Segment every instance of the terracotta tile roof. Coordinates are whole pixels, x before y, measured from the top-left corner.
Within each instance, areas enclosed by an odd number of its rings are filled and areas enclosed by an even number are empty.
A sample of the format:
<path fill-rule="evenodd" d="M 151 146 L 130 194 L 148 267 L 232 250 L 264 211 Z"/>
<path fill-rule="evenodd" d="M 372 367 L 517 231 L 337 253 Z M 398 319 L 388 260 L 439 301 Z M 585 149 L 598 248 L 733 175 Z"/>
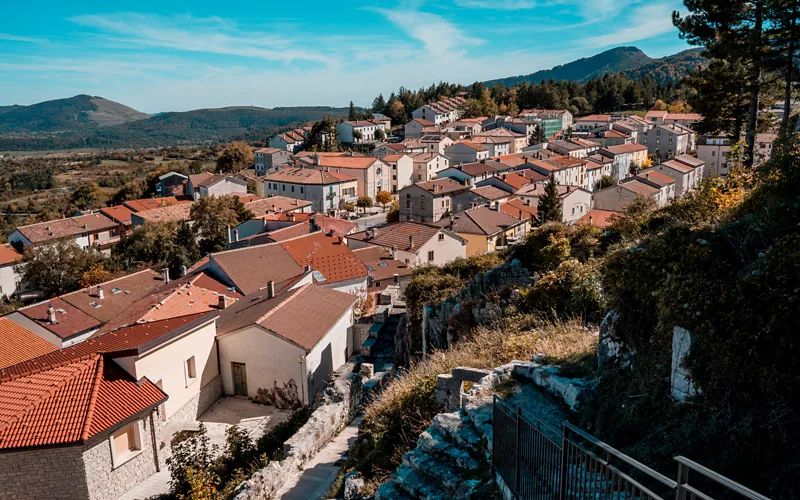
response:
<path fill-rule="evenodd" d="M 102 213 L 95 213 L 74 217 L 72 218 L 76 223 L 86 231 L 91 232 L 95 232 L 106 231 L 115 229 L 118 225 L 117 223 Z"/>
<path fill-rule="evenodd" d="M 383 280 L 392 279 L 394 274 L 401 276 L 410 276 L 413 272 L 413 268 L 403 262 L 392 258 L 390 251 L 380 246 L 369 246 L 362 248 L 353 250 L 353 252 L 360 261 L 366 266 L 370 276 L 375 280 Z"/>
<path fill-rule="evenodd" d="M 415 118 L 411 120 L 413 122 L 417 122 L 424 126 L 432 126 L 436 125 L 434 123 L 427 120 L 416 118 Z"/>
<path fill-rule="evenodd" d="M 691 173 L 694 169 L 693 167 L 683 163 L 677 161 L 671 160 L 663 162 L 659 165 L 667 167 L 682 173 Z"/>
<path fill-rule="evenodd" d="M 267 148 L 260 148 L 255 150 L 254 153 L 271 154 L 277 153 L 285 150 L 277 148 L 265 147 Z"/>
<path fill-rule="evenodd" d="M 685 155 L 680 155 L 673 158 L 672 161 L 676 161 L 695 168 L 706 165 L 704 161 L 689 155 L 683 154 Z"/>
<path fill-rule="evenodd" d="M 500 210 L 505 213 L 513 217 L 525 219 L 524 218 L 533 219 L 537 217 L 538 207 L 533 205 L 527 204 L 514 196 L 507 201 L 500 204 Z"/>
<path fill-rule="evenodd" d="M 366 127 L 379 125 L 376 122 L 368 120 L 355 120 L 351 121 L 348 121 L 342 122 L 353 127 Z"/>
<path fill-rule="evenodd" d="M 699 114 L 695 113 L 668 113 L 665 118 L 667 120 L 690 120 L 699 121 L 703 120 L 703 116 Z"/>
<path fill-rule="evenodd" d="M 612 225 L 611 216 L 618 213 L 616 212 L 596 209 L 592 209 L 574 223 L 577 225 L 591 225 L 599 228 L 604 229 Z"/>
<path fill-rule="evenodd" d="M 597 148 L 600 146 L 599 145 L 591 141 L 582 138 L 576 137 L 569 139 L 569 142 L 576 144 L 585 148 Z"/>
<path fill-rule="evenodd" d="M 493 158 L 495 160 L 511 167 L 517 167 L 525 164 L 526 163 L 524 158 L 513 154 L 508 155 L 504 155 Z"/>
<path fill-rule="evenodd" d="M 676 181 L 670 177 L 666 175 L 659 172 L 655 171 L 651 168 L 646 170 L 641 171 L 636 177 L 640 180 L 648 183 L 657 185 L 659 187 L 664 187 L 675 183 Z"/>
<path fill-rule="evenodd" d="M 403 151 L 405 150 L 406 146 L 405 144 L 401 143 L 388 143 L 381 146 L 382 147 L 386 147 L 398 152 Z M 403 155 L 398 155 L 401 156 Z"/>
<path fill-rule="evenodd" d="M 124 202 L 123 205 L 129 208 L 135 212 L 143 211 L 161 207 L 164 206 L 169 206 L 184 203 L 191 203 L 191 200 L 180 200 L 173 196 L 172 197 L 152 198 L 146 199 L 132 200 Z"/>
<path fill-rule="evenodd" d="M 242 203 L 246 205 L 246 204 L 261 200 L 262 198 L 255 194 L 247 193 L 248 194 L 234 193 L 233 196 L 237 197 Z"/>
<path fill-rule="evenodd" d="M 390 155 L 386 155 L 381 159 L 386 163 L 395 163 L 407 155 L 403 154 L 388 154 Z"/>
<path fill-rule="evenodd" d="M 446 227 L 457 233 L 485 235 L 488 236 L 496 234 L 522 222 L 517 218 L 499 210 L 494 210 L 486 206 L 483 206 L 467 210 L 458 214 L 451 224 L 451 217 L 447 217 L 435 223 L 442 227 Z"/>
<path fill-rule="evenodd" d="M 525 134 L 520 133 L 504 128 L 498 128 L 481 132 L 474 137 L 491 137 L 514 138 L 518 138 L 525 137 Z"/>
<path fill-rule="evenodd" d="M 77 443 L 82 443 L 101 432 L 166 400 L 166 395 L 148 380 L 138 383 L 113 362 L 95 354 L 63 364 L 48 367 L 31 373 L 3 379 L 0 383 L 0 449 L 28 448 L 42 446 Z"/>
<path fill-rule="evenodd" d="M 266 198 L 253 200 L 245 203 L 245 207 L 249 210 L 256 216 L 263 215 L 272 212 L 287 212 L 301 210 L 314 204 L 309 201 L 281 196 L 273 196 Z"/>
<path fill-rule="evenodd" d="M 356 228 L 359 226 L 356 223 L 334 217 L 332 217 L 322 214 L 315 214 L 313 218 L 315 224 L 325 232 L 333 231 L 335 236 L 346 236 Z"/>
<path fill-rule="evenodd" d="M 22 308 L 17 311 L 40 326 L 46 329 L 63 340 L 82 333 L 85 333 L 100 327 L 101 322 L 77 308 L 66 302 L 60 298 L 57 297 L 45 302 Z M 49 320 L 49 308 L 52 306 L 56 311 L 56 319 L 57 323 L 51 324 Z"/>
<path fill-rule="evenodd" d="M 335 236 L 329 236 L 322 232 L 310 234 L 278 243 L 294 258 L 299 266 L 310 266 L 316 272 L 320 273 L 326 282 L 330 283 L 367 277 L 367 269 L 355 256 L 345 243 Z M 318 277 L 315 272 L 315 281 Z"/>
<path fill-rule="evenodd" d="M 0 369 L 14 365 L 56 350 L 56 347 L 32 332 L 7 318 L 4 317 L 0 319 Z"/>
<path fill-rule="evenodd" d="M 85 233 L 93 231 L 95 227 L 105 227 L 112 228 L 117 226 L 112 220 L 101 214 L 92 214 L 94 215 L 66 218 L 17 227 L 17 230 L 31 242 L 35 244 L 56 239 L 72 237 Z M 83 227 L 85 223 L 88 227 Z"/>
<path fill-rule="evenodd" d="M 162 275 L 148 269 L 103 283 L 89 289 L 85 288 L 60 296 L 61 299 L 102 323 L 107 322 L 122 313 L 132 304 L 163 285 Z M 98 286 L 103 286 L 104 299 L 99 298 Z M 91 304 L 98 304 L 98 308 Z"/>
<path fill-rule="evenodd" d="M 363 241 L 388 248 L 396 247 L 397 249 L 414 252 L 418 251 L 422 246 L 441 230 L 440 227 L 412 221 L 403 221 L 372 229 L 374 236 L 370 236 L 370 230 L 348 235 L 348 239 Z M 414 243 L 412 248 L 409 245 L 411 236 L 413 236 Z"/>
<path fill-rule="evenodd" d="M 262 291 L 248 296 L 236 304 L 221 312 L 217 322 L 217 335 L 223 335 L 231 333 L 253 324 L 257 324 L 292 343 L 310 351 L 353 306 L 356 301 L 356 296 L 313 284 L 306 284 L 296 289 L 287 291 L 270 298 Z"/>
<path fill-rule="evenodd" d="M 604 147 L 599 150 L 602 154 L 603 151 L 610 153 L 611 155 L 615 155 L 629 153 L 633 153 L 641 151 L 647 151 L 649 147 L 636 143 L 629 143 L 620 145 Z"/>
<path fill-rule="evenodd" d="M 268 242 L 278 242 L 310 234 L 311 233 L 310 224 L 307 220 L 299 223 L 265 233 L 257 234 L 250 237 L 253 238 L 265 237 Z"/>
<path fill-rule="evenodd" d="M 188 203 L 169 206 L 165 206 L 139 212 L 132 216 L 132 218 L 140 218 L 146 222 L 151 222 L 155 223 L 173 221 L 177 222 L 191 219 L 190 218 L 190 213 L 193 205 Z"/>
<path fill-rule="evenodd" d="M 583 117 L 577 118 L 575 120 L 576 122 L 585 121 L 597 122 L 602 121 L 610 122 L 612 118 L 611 115 L 605 114 L 594 114 Z"/>
<path fill-rule="evenodd" d="M 491 173 L 495 173 L 502 170 L 509 170 L 509 167 L 499 162 L 491 160 L 488 160 L 484 162 L 478 162 L 468 163 L 456 166 L 454 167 L 473 177 L 475 177 Z"/>
<path fill-rule="evenodd" d="M 498 175 L 497 178 L 511 187 L 516 190 L 520 189 L 525 186 L 531 183 L 531 180 L 516 172 L 510 172 Z"/>
<path fill-rule="evenodd" d="M 542 182 L 548 179 L 548 176 L 529 168 L 525 168 L 514 171 L 515 173 L 524 177 L 532 183 L 537 183 Z"/>
<path fill-rule="evenodd" d="M 668 115 L 668 111 L 651 110 L 646 113 L 646 118 L 650 118 L 665 117 Z"/>
<path fill-rule="evenodd" d="M 324 156 L 332 157 L 347 156 L 362 157 L 363 155 L 359 153 L 355 152 L 321 152 L 305 151 L 301 151 L 292 155 L 296 158 L 306 158 L 318 156 L 319 157 L 326 157 Z"/>
<path fill-rule="evenodd" d="M 438 195 L 449 194 L 457 192 L 469 190 L 469 186 L 466 186 L 451 178 L 441 178 L 415 184 L 418 187 L 433 194 Z"/>
<path fill-rule="evenodd" d="M 10 244 L 6 243 L 7 244 L 0 244 L 0 266 L 3 266 L 15 263 L 20 261 L 25 257 L 19 252 Z"/>
<path fill-rule="evenodd" d="M 488 149 L 487 147 L 477 143 L 469 141 L 460 141 L 452 145 L 448 149 L 456 147 L 460 144 L 468 147 L 476 151 L 487 151 Z"/>
<path fill-rule="evenodd" d="M 281 168 L 275 172 L 261 178 L 262 180 L 267 181 L 300 184 L 322 185 L 333 184 L 356 180 L 353 176 L 330 171 L 324 171 L 313 168 Z"/>
<path fill-rule="evenodd" d="M 492 201 L 497 200 L 503 198 L 507 198 L 510 194 L 506 191 L 490 185 L 486 186 L 471 188 L 471 192 L 486 199 L 487 200 Z"/>
<path fill-rule="evenodd" d="M 101 212 L 108 217 L 117 222 L 124 225 L 129 226 L 131 225 L 131 215 L 135 212 L 132 209 L 123 205 L 101 208 Z"/>
<path fill-rule="evenodd" d="M 537 184 L 533 184 L 526 186 L 522 189 L 518 190 L 516 194 L 519 196 L 540 197 L 545 194 L 547 185 L 546 183 L 539 183 Z M 571 186 L 557 185 L 558 192 L 560 197 L 564 197 L 573 192 L 578 190 L 582 190 L 582 188 L 575 186 Z"/>
<path fill-rule="evenodd" d="M 320 167 L 333 168 L 358 169 L 362 170 L 370 168 L 379 159 L 372 157 L 349 157 L 345 156 L 335 157 L 323 157 L 318 158 L 318 164 Z"/>
<path fill-rule="evenodd" d="M 288 282 L 302 275 L 304 270 L 279 243 L 268 244 L 210 254 L 210 265 L 216 265 L 242 293 L 249 294 L 267 286 L 269 281 L 274 281 L 277 291 L 288 285 Z"/>
<path fill-rule="evenodd" d="M 619 184 L 619 186 L 632 192 L 640 196 L 647 197 L 653 196 L 660 191 L 656 188 L 651 186 L 642 181 L 635 178 L 633 178 L 623 182 Z M 609 189 L 614 189 L 613 187 Z"/>

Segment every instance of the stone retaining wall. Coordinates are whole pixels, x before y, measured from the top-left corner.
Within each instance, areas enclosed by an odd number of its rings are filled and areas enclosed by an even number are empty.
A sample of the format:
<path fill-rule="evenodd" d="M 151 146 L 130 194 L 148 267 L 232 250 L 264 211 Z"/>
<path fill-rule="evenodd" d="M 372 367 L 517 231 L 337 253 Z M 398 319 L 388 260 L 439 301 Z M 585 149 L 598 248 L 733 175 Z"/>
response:
<path fill-rule="evenodd" d="M 221 397 L 223 392 L 221 375 L 218 376 L 201 388 L 199 393 L 169 417 L 169 422 L 189 423 L 193 423 Z"/>
<path fill-rule="evenodd" d="M 312 415 L 306 424 L 284 443 L 284 451 L 285 459 L 273 462 L 258 471 L 248 480 L 239 485 L 235 491 L 235 500 L 242 500 L 271 498 L 283 485 L 286 479 L 305 465 L 325 445 L 354 419 L 362 401 L 362 388 L 364 380 L 359 372 L 353 373 L 355 365 L 348 363 L 338 371 L 332 384 L 327 388 L 322 402 Z"/>

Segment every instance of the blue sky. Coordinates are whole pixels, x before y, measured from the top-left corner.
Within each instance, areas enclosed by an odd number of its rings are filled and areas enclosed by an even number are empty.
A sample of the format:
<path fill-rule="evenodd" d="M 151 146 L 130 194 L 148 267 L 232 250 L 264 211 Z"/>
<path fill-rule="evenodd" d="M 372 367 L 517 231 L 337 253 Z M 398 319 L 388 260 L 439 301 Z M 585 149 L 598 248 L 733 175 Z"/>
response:
<path fill-rule="evenodd" d="M 654 1 L 628 0 L 458 0 L 391 2 L 262 0 L 258 2 L 182 1 L 141 1 L 114 8 L 110 2 L 82 0 L 44 2 L 31 0 L 19 2 L 6 1 L 0 7 L 0 104 L 27 104 L 84 93 L 113 99 L 145 112 L 172 111 L 235 105 L 277 106 L 300 105 L 369 105 L 378 91 L 387 94 L 401 85 L 414 89 L 440 80 L 465 83 L 532 72 L 623 45 L 636 45 L 652 57 L 661 57 L 688 48 L 671 25 L 670 13 L 682 7 L 679 0 Z"/>

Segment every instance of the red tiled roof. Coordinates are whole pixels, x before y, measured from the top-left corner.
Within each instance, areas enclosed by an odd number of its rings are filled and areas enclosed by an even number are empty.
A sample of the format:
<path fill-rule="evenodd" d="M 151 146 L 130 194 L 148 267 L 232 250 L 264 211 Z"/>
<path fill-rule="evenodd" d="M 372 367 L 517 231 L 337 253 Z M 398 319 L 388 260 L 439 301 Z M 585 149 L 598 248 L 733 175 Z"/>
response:
<path fill-rule="evenodd" d="M 416 118 L 415 118 L 411 120 L 412 122 L 414 121 L 419 123 L 423 125 L 424 126 L 432 126 L 436 125 L 434 123 L 427 120 Z"/>
<path fill-rule="evenodd" d="M 505 198 L 509 196 L 508 192 L 491 185 L 479 187 L 474 187 L 471 191 L 479 196 L 491 201 L 496 200 L 501 198 Z"/>
<path fill-rule="evenodd" d="M 505 213 L 513 217 L 520 219 L 528 218 L 533 219 L 537 216 L 538 210 L 537 206 L 527 204 L 516 197 L 512 197 L 507 201 L 500 204 L 500 210 Z"/>
<path fill-rule="evenodd" d="M 253 200 L 245 203 L 245 207 L 249 210 L 256 216 L 263 215 L 272 212 L 287 212 L 301 210 L 314 204 L 309 201 L 281 196 L 272 196 L 267 198 Z"/>
<path fill-rule="evenodd" d="M 6 243 L 7 244 L 0 244 L 0 266 L 3 266 L 15 263 L 23 259 L 25 257 L 19 252 L 10 244 Z"/>
<path fill-rule="evenodd" d="M 363 170 L 371 167 L 379 159 L 372 157 L 349 157 L 345 156 L 333 157 L 327 157 L 323 156 L 318 158 L 318 164 L 320 167 L 333 168 L 358 169 Z"/>
<path fill-rule="evenodd" d="M 71 337 L 100 327 L 102 323 L 96 319 L 58 297 L 48 301 L 20 309 L 16 312 L 18 312 L 42 327 L 53 333 L 63 340 Z M 55 310 L 56 319 L 57 323 L 51 324 L 49 320 L 49 308 L 52 306 Z"/>
<path fill-rule="evenodd" d="M 394 274 L 401 276 L 407 276 L 413 274 L 413 268 L 406 264 L 398 260 L 392 258 L 390 251 L 380 246 L 368 246 L 363 248 L 352 250 L 357 257 L 367 268 L 370 276 L 375 280 L 383 280 L 392 279 Z"/>
<path fill-rule="evenodd" d="M 492 209 L 486 206 L 482 206 L 461 212 L 458 217 L 454 220 L 450 217 L 446 217 L 437 222 L 437 225 L 450 228 L 457 233 L 482 235 L 489 236 L 503 231 L 522 222 L 517 218 L 501 211 Z"/>
<path fill-rule="evenodd" d="M 514 189 L 520 189 L 525 186 L 531 183 L 531 180 L 515 172 L 511 172 L 498 175 L 497 178 L 504 182 L 510 186 Z"/>
<path fill-rule="evenodd" d="M 111 280 L 89 289 L 85 288 L 60 296 L 61 299 L 102 323 L 109 321 L 126 310 L 130 305 L 163 285 L 163 280 L 161 275 L 149 269 Z M 104 298 L 99 298 L 98 286 L 103 286 Z M 101 306 L 97 308 L 92 304 Z"/>
<path fill-rule="evenodd" d="M 383 161 L 386 163 L 393 163 L 398 161 L 403 158 L 406 154 L 390 154 L 383 157 Z"/>
<path fill-rule="evenodd" d="M 496 157 L 493 159 L 511 167 L 516 167 L 525 164 L 525 159 L 517 155 L 512 154 L 508 155 L 504 155 Z"/>
<path fill-rule="evenodd" d="M 115 222 L 101 213 L 87 215 L 55 220 L 17 227 L 18 231 L 34 244 L 61 238 L 72 237 L 85 233 L 114 229 L 117 225 Z"/>
<path fill-rule="evenodd" d="M 82 443 L 101 432 L 166 400 L 166 395 L 147 379 L 139 384 L 112 361 L 104 359 L 103 355 L 93 354 L 61 364 L 51 365 L 38 370 L 0 379 L 0 449 L 26 448 L 62 444 Z"/>
<path fill-rule="evenodd" d="M 136 212 L 148 210 L 165 206 L 169 206 L 184 203 L 191 203 L 191 200 L 179 200 L 173 196 L 172 197 L 152 198 L 146 199 L 132 200 L 124 202 L 123 205 Z"/>
<path fill-rule="evenodd" d="M 632 192 L 640 196 L 649 197 L 659 192 L 660 191 L 656 188 L 647 184 L 641 180 L 633 178 L 619 184 L 619 186 Z"/>
<path fill-rule="evenodd" d="M 590 225 L 603 229 L 609 227 L 612 223 L 611 216 L 618 213 L 616 212 L 596 209 L 592 209 L 575 222 L 576 225 Z"/>
<path fill-rule="evenodd" d="M 673 184 L 677 181 L 666 175 L 656 171 L 652 169 L 648 169 L 639 173 L 636 177 L 643 181 L 655 184 L 660 187 L 668 186 L 669 184 Z"/>
<path fill-rule="evenodd" d="M 608 122 L 611 121 L 611 115 L 605 114 L 594 114 L 583 117 L 577 118 L 575 120 L 576 122 L 583 121 L 604 121 Z"/>
<path fill-rule="evenodd" d="M 440 227 L 412 221 L 403 221 L 372 229 L 374 237 L 370 236 L 370 231 L 366 231 L 348 235 L 348 239 L 352 239 L 367 242 L 373 245 L 377 245 L 389 248 L 395 247 L 401 250 L 415 252 L 419 250 L 422 246 L 441 230 Z M 410 240 L 410 236 L 414 236 L 414 243 L 413 248 L 409 246 Z"/>
<path fill-rule="evenodd" d="M 329 236 L 322 232 L 312 234 L 279 242 L 282 247 L 289 253 L 300 266 L 310 266 L 315 271 L 320 272 L 328 283 L 367 277 L 367 269 L 355 256 L 345 243 L 335 236 Z"/>
<path fill-rule="evenodd" d="M 281 168 L 275 172 L 264 177 L 261 179 L 267 181 L 300 184 L 314 184 L 319 185 L 332 184 L 356 180 L 353 176 L 330 171 L 324 171 L 313 168 Z"/>
<path fill-rule="evenodd" d="M 532 183 L 536 183 L 544 181 L 548 179 L 548 176 L 529 168 L 525 168 L 514 171 L 515 173 L 524 177 Z"/>
<path fill-rule="evenodd" d="M 7 318 L 0 318 L 0 369 L 5 368 L 56 350 L 56 347 L 29 330 L 21 326 Z"/>
<path fill-rule="evenodd" d="M 169 206 L 165 206 L 148 210 L 141 211 L 136 213 L 135 216 L 140 218 L 145 221 L 156 223 L 164 222 L 189 220 L 192 207 L 192 204 L 187 203 Z"/>
<path fill-rule="evenodd" d="M 605 150 L 613 155 L 628 153 L 632 153 L 642 151 L 647 151 L 649 147 L 636 143 L 631 143 L 627 144 L 623 144 L 614 146 L 609 146 L 600 149 L 601 152 Z"/>
<path fill-rule="evenodd" d="M 135 212 L 132 209 L 123 205 L 102 208 L 101 212 L 113 220 L 119 223 L 127 226 L 131 225 L 131 215 Z"/>
<path fill-rule="evenodd" d="M 304 270 L 280 244 L 276 243 L 267 244 L 216 253 L 209 256 L 211 264 L 216 265 L 242 293 L 249 294 L 267 286 L 269 281 L 274 281 L 277 290 L 289 285 L 291 281 L 303 274 Z"/>
<path fill-rule="evenodd" d="M 309 352 L 352 307 L 356 300 L 356 296 L 313 284 L 306 284 L 296 289 L 277 294 L 274 298 L 267 298 L 267 294 L 262 291 L 246 296 L 243 300 L 221 312 L 217 322 L 217 335 L 223 335 L 234 332 L 253 324 L 257 324 Z"/>
<path fill-rule="evenodd" d="M 442 178 L 429 181 L 416 183 L 416 186 L 433 194 L 444 194 L 468 190 L 468 187 L 451 178 Z"/>

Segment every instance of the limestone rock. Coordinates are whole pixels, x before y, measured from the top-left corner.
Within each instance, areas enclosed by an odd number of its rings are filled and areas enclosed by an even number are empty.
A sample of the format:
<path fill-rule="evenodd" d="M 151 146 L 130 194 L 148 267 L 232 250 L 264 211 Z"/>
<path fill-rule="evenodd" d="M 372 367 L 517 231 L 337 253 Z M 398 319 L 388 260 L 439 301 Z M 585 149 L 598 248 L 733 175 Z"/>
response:
<path fill-rule="evenodd" d="M 366 482 L 359 472 L 354 470 L 345 475 L 344 484 L 344 500 L 360 500 L 363 498 L 362 491 Z"/>

